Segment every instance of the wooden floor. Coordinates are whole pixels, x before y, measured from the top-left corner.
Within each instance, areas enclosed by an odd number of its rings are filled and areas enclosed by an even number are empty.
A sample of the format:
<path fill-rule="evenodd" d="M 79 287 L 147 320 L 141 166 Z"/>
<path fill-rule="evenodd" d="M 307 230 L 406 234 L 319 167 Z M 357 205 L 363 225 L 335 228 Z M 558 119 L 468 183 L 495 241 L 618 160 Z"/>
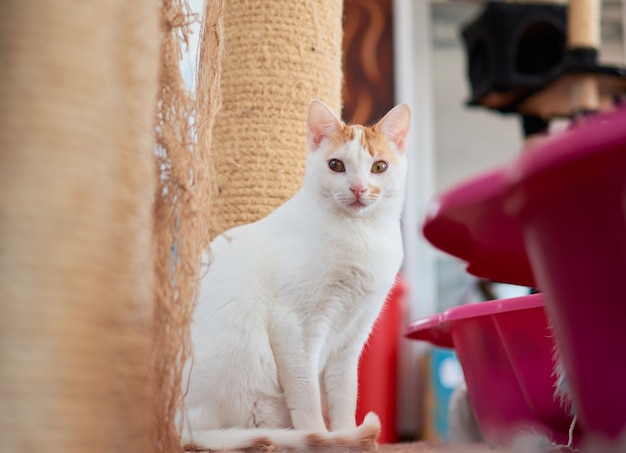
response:
<path fill-rule="evenodd" d="M 379 445 L 376 453 L 484 453 L 488 452 L 493 453 L 571 453 L 575 451 L 565 447 L 551 447 L 547 449 L 537 449 L 527 444 L 521 444 L 514 448 L 501 447 L 499 448 L 489 446 L 485 444 L 462 445 L 437 442 L 410 442 L 412 443 L 385 444 Z"/>
<path fill-rule="evenodd" d="M 529 451 L 517 451 L 506 449 L 502 449 L 492 448 L 485 445 L 456 445 L 440 443 L 422 442 L 387 444 L 379 445 L 375 453 L 488 453 L 532 453 Z M 216 452 L 219 453 L 296 453 L 289 450 L 288 452 L 279 448 L 271 447 L 262 449 L 244 450 L 237 452 L 230 451 L 226 452 Z M 324 449 L 320 449 L 318 453 L 325 453 Z M 186 450 L 189 452 L 198 450 Z M 352 449 L 350 453 L 356 453 Z"/>
<path fill-rule="evenodd" d="M 379 445 L 375 453 L 488 453 L 568 453 L 581 452 L 578 450 L 572 450 L 565 447 L 551 447 L 547 449 L 539 449 L 525 444 L 521 444 L 514 448 L 500 447 L 491 447 L 485 444 L 460 445 L 441 442 L 425 442 L 416 442 L 389 444 L 383 444 Z M 285 451 L 274 447 L 266 448 L 255 450 L 246 450 L 238 453 L 286 453 Z M 626 450 L 603 450 L 601 453 L 610 452 L 613 453 L 624 453 Z M 599 453 L 594 449 L 589 450 L 583 450 L 584 452 Z M 318 453 L 325 453 L 324 449 L 320 449 Z M 236 453 L 231 451 L 226 453 Z"/>
<path fill-rule="evenodd" d="M 454 453 L 481 453 L 485 452 L 498 453 L 508 453 L 510 450 L 499 450 L 491 448 L 486 445 L 455 445 L 444 443 L 422 442 L 414 442 L 410 443 L 388 444 L 379 445 L 376 453 Z"/>

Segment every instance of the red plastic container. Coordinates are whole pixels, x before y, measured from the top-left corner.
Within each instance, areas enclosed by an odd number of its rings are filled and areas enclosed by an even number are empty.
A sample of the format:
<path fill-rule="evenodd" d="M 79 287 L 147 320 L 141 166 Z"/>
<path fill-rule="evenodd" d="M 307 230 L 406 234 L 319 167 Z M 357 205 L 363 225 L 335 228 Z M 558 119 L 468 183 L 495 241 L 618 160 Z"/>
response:
<path fill-rule="evenodd" d="M 626 353 L 623 335 L 626 313 L 626 109 L 598 115 L 567 131 L 553 136 L 506 167 L 498 169 L 453 188 L 435 201 L 424 226 L 424 234 L 435 246 L 468 262 L 468 271 L 480 277 L 538 287 L 542 290 L 570 386 L 582 432 L 614 438 L 626 429 L 626 393 L 620 390 L 626 381 Z"/>
<path fill-rule="evenodd" d="M 361 356 L 359 366 L 359 390 L 357 406 L 357 421 L 360 423 L 369 411 L 374 411 L 379 416 L 382 426 L 380 435 L 378 439 L 378 443 L 393 443 L 397 441 L 396 421 L 397 399 L 397 377 L 399 342 L 399 333 L 402 327 L 402 322 L 404 306 L 404 297 L 407 287 L 405 280 L 399 275 L 394 286 L 391 291 Z"/>
<path fill-rule="evenodd" d="M 554 363 L 553 358 L 554 342 L 548 324 L 541 294 L 465 305 L 450 309 L 440 314 L 414 322 L 408 326 L 405 333 L 409 338 L 428 341 L 439 346 L 454 348 L 463 369 L 470 399 L 481 431 L 487 441 L 496 445 L 508 444 L 518 435 L 523 432 L 543 433 L 555 442 L 567 443 L 571 418 L 554 397 Z"/>

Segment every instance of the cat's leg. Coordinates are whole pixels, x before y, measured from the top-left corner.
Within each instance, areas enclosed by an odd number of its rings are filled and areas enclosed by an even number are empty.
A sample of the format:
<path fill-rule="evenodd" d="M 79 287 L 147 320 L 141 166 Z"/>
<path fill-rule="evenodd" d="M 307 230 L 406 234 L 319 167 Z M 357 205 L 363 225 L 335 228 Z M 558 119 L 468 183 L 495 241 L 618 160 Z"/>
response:
<path fill-rule="evenodd" d="M 271 344 L 277 367 L 279 382 L 284 392 L 285 400 L 291 416 L 294 429 L 321 432 L 327 431 L 324 421 L 322 411 L 320 385 L 318 368 L 319 356 L 319 348 L 315 347 L 316 342 L 311 340 L 302 330 L 299 323 L 290 321 L 286 315 L 277 320 L 275 319 L 272 327 Z"/>
<path fill-rule="evenodd" d="M 358 361 L 361 348 L 350 348 L 346 347 L 330 357 L 325 367 L 323 374 L 324 385 L 327 400 L 331 431 L 354 428 L 356 425 L 355 417 L 356 413 L 358 380 Z"/>
<path fill-rule="evenodd" d="M 252 416 L 253 425 L 255 428 L 278 429 L 293 429 L 291 418 L 283 393 L 275 393 L 277 394 L 258 393 L 254 403 L 254 408 Z"/>

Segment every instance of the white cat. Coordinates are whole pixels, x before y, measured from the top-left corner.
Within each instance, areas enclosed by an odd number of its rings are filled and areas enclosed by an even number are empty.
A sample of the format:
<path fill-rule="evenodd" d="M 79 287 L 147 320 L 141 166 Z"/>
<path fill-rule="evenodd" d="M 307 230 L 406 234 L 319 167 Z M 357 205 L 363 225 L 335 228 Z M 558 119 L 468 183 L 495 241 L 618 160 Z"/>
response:
<path fill-rule="evenodd" d="M 298 451 L 372 449 L 381 427 L 377 416 L 371 412 L 358 428 L 354 420 L 357 398 L 357 371 L 359 356 L 397 274 L 403 258 L 400 222 L 407 170 L 405 141 L 410 125 L 410 108 L 399 104 L 374 126 L 344 125 L 326 105 L 314 99 L 308 107 L 308 153 L 303 187 L 289 200 L 262 220 L 228 230 L 211 243 L 212 262 L 202 281 L 200 295 L 191 328 L 195 353 L 185 405 L 191 429 L 183 430 L 183 441 L 200 449 L 223 450 L 270 446 Z"/>

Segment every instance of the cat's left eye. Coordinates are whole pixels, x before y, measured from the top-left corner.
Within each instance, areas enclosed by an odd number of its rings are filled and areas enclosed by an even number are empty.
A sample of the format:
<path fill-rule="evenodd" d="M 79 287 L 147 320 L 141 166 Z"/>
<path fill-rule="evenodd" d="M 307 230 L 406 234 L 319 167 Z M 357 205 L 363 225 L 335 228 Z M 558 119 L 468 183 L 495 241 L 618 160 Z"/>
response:
<path fill-rule="evenodd" d="M 377 161 L 372 165 L 371 172 L 374 173 L 381 173 L 387 170 L 388 166 L 388 164 L 384 161 Z"/>
<path fill-rule="evenodd" d="M 345 167 L 342 161 L 341 161 L 337 159 L 331 159 L 328 163 L 328 165 L 331 170 L 335 172 L 343 172 L 345 171 Z"/>

